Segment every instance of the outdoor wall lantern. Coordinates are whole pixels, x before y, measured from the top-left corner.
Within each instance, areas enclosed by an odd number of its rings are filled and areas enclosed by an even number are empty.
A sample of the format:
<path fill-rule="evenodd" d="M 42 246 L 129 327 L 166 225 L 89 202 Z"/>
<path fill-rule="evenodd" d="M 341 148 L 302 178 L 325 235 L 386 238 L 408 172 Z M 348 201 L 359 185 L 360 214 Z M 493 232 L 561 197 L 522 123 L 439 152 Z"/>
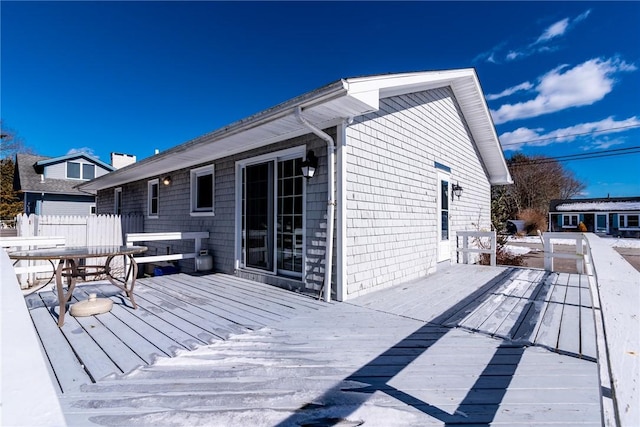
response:
<path fill-rule="evenodd" d="M 307 179 L 313 177 L 318 164 L 318 160 L 315 156 L 313 150 L 309 150 L 307 154 L 306 158 L 301 164 L 301 172 L 303 176 Z"/>
<path fill-rule="evenodd" d="M 166 186 L 170 185 L 171 183 L 171 177 L 169 176 L 165 176 L 162 180 L 163 184 Z"/>
<path fill-rule="evenodd" d="M 452 185 L 452 201 L 454 195 L 459 199 L 462 194 L 463 190 L 463 188 L 457 183 Z"/>

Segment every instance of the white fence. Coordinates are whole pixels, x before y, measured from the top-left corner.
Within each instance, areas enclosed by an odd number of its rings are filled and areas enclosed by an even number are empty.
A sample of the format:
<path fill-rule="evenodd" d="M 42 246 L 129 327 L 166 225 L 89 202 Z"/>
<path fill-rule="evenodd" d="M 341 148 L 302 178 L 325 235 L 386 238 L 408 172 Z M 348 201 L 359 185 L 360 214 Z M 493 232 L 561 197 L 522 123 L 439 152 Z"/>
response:
<path fill-rule="evenodd" d="M 119 215 L 64 216 L 43 216 L 22 214 L 15 219 L 18 237 L 45 236 L 64 236 L 66 240 L 66 246 L 123 245 L 121 220 Z"/>

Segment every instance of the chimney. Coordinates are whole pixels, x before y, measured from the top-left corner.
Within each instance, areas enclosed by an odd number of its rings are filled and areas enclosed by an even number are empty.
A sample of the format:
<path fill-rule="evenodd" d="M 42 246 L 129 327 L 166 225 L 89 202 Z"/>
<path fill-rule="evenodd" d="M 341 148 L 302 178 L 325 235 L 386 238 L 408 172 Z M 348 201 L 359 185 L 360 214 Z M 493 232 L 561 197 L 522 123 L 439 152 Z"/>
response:
<path fill-rule="evenodd" d="M 111 164 L 114 168 L 119 169 L 134 163 L 136 162 L 136 156 L 132 155 L 112 152 L 111 155 Z"/>

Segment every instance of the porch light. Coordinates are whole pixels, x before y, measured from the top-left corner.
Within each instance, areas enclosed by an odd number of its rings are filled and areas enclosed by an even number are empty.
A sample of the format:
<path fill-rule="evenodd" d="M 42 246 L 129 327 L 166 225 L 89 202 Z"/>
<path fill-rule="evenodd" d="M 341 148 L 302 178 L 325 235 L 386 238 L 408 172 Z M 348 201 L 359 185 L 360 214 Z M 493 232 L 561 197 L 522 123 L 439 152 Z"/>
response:
<path fill-rule="evenodd" d="M 458 199 L 458 201 L 461 195 L 462 195 L 463 189 L 458 183 L 454 184 L 453 183 L 452 190 L 452 201 L 453 199 L 454 194 Z"/>
<path fill-rule="evenodd" d="M 165 176 L 162 180 L 163 184 L 166 186 L 170 185 L 171 183 L 171 177 L 169 176 Z"/>
<path fill-rule="evenodd" d="M 308 179 L 314 176 L 317 167 L 318 161 L 317 157 L 315 157 L 313 150 L 309 150 L 307 154 L 306 158 L 301 164 L 301 172 L 304 177 Z"/>

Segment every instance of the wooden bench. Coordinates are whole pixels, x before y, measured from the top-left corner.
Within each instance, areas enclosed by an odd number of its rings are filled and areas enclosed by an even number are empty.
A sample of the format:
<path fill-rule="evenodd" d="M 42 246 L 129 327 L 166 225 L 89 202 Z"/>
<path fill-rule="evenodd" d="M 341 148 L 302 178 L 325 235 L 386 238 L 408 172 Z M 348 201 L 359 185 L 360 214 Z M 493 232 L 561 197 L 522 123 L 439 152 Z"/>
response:
<path fill-rule="evenodd" d="M 66 238 L 62 236 L 26 236 L 22 237 L 6 237 L 0 238 L 0 244 L 5 251 L 16 250 L 43 249 L 48 248 L 63 247 L 66 243 Z M 53 276 L 55 270 L 55 266 L 48 262 L 23 262 L 21 261 L 13 267 L 21 287 L 24 289 L 36 281 L 36 273 L 49 273 Z M 27 277 L 23 276 L 28 273 Z"/>
<path fill-rule="evenodd" d="M 184 253 L 178 253 L 162 255 L 157 255 L 136 257 L 135 259 L 138 264 L 149 263 L 155 263 L 167 261 L 173 261 L 187 259 L 194 259 L 199 256 L 202 248 L 202 239 L 209 239 L 209 232 L 162 232 L 158 233 L 126 233 L 126 246 L 132 246 L 139 242 L 163 241 L 182 240 L 194 240 L 194 252 Z"/>

